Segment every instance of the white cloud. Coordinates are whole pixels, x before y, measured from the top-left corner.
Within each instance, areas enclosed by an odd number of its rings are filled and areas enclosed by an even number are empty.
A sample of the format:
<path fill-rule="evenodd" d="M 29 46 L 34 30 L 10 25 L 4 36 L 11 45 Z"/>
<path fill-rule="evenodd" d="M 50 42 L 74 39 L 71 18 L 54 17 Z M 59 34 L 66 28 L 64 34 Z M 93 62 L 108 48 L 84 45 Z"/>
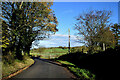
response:
<path fill-rule="evenodd" d="M 68 37 L 68 35 L 58 34 L 54 34 L 56 35 L 51 35 L 53 36 L 64 37 Z M 76 36 L 72 35 L 69 36 L 76 38 Z"/>
<path fill-rule="evenodd" d="M 50 38 L 43 40 L 39 41 L 40 46 L 48 47 L 52 47 L 65 46 L 67 47 L 68 45 L 68 38 L 69 40 L 68 35 L 58 34 L 54 34 L 56 35 L 51 35 Z M 77 43 L 76 40 L 77 40 L 76 36 L 72 35 L 71 35 L 70 39 L 71 45 L 71 47 L 77 46 L 81 46 L 82 44 L 81 43 Z"/>

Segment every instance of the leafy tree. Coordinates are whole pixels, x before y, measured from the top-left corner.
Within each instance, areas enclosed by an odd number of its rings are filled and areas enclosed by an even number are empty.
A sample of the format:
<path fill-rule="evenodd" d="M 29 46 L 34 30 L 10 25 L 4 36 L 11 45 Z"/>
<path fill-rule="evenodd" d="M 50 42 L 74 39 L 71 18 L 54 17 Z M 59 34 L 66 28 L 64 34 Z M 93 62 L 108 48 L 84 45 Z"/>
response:
<path fill-rule="evenodd" d="M 104 37 L 107 36 L 109 32 L 107 29 L 108 32 L 105 32 L 108 27 L 108 30 L 111 25 L 110 21 L 111 11 L 107 11 L 103 10 L 104 11 L 100 11 L 94 10 L 96 11 L 91 11 L 82 15 L 81 15 L 76 18 L 77 22 L 75 25 L 75 29 L 78 31 L 78 35 L 82 35 L 83 35 L 84 39 L 85 40 L 80 40 L 82 39 L 78 36 L 78 42 L 80 42 L 85 44 L 90 47 L 89 48 L 90 53 L 94 51 L 94 47 L 97 46 L 98 42 L 99 43 L 107 44 L 102 40 L 105 40 L 109 37 Z M 111 38 L 113 38 L 113 36 L 108 36 Z M 104 35 L 99 34 L 101 33 Z M 102 39 L 100 38 L 101 36 L 102 38 Z M 107 41 L 108 43 L 108 40 Z"/>
<path fill-rule="evenodd" d="M 57 30 L 56 25 L 57 27 L 57 23 L 58 25 L 57 19 L 52 10 L 50 7 L 51 7 L 53 3 L 43 2 L 2 2 L 2 14 L 3 12 L 2 18 L 6 23 L 9 27 L 9 31 L 10 37 L 9 35 L 10 45 L 9 50 L 10 50 L 14 53 L 15 53 L 17 58 L 21 58 L 22 56 L 22 52 L 23 50 L 24 54 L 29 54 L 30 48 L 32 44 L 32 42 L 36 40 L 43 39 L 49 35 L 51 34 L 49 33 L 55 33 Z"/>
<path fill-rule="evenodd" d="M 120 25 L 116 24 L 115 23 L 112 27 L 112 30 L 115 36 L 116 43 L 116 47 L 118 44 L 118 40 L 120 40 L 120 35 L 119 37 L 120 33 Z"/>
<path fill-rule="evenodd" d="M 114 35 L 112 31 L 110 31 L 109 27 L 104 29 L 103 29 L 98 32 L 95 36 L 95 41 L 97 42 L 96 45 L 99 44 L 100 48 L 101 46 L 103 50 L 106 50 L 106 47 L 114 47 L 116 42 L 115 39 Z"/>
<path fill-rule="evenodd" d="M 7 38 L 9 38 L 8 29 L 8 24 L 7 26 L 6 22 L 2 21 L 2 42 L 1 40 L 2 44 L 1 47 L 3 52 L 5 53 L 3 55 L 7 54 L 7 50 L 9 46 L 10 40 Z"/>

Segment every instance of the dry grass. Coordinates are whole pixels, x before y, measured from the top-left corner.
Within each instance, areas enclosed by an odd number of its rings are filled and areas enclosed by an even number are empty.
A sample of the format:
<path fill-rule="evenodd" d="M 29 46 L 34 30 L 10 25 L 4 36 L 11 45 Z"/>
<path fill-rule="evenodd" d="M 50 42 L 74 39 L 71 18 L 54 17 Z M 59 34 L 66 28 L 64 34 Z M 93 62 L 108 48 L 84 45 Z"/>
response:
<path fill-rule="evenodd" d="M 24 57 L 26 58 L 22 61 L 16 60 L 15 59 L 14 63 L 10 64 L 3 64 L 2 62 L 2 77 L 6 77 L 15 72 L 25 67 L 34 63 L 34 60 L 28 57 Z"/>

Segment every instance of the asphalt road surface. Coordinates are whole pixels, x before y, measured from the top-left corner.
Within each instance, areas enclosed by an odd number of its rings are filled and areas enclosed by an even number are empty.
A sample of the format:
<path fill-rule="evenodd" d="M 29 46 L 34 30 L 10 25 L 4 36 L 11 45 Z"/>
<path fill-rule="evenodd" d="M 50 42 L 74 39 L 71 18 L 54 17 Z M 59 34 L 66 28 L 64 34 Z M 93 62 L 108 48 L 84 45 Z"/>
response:
<path fill-rule="evenodd" d="M 33 59 L 35 60 L 35 64 L 34 64 L 30 67 L 17 75 L 11 78 L 57 78 L 55 79 L 60 78 L 63 80 L 65 80 L 61 78 L 68 78 L 66 79 L 70 78 L 68 79 L 73 80 L 71 79 L 72 77 L 71 73 L 66 70 L 65 69 L 65 68 L 54 63 L 47 60 L 42 59 L 38 58 L 35 58 L 37 59 Z"/>

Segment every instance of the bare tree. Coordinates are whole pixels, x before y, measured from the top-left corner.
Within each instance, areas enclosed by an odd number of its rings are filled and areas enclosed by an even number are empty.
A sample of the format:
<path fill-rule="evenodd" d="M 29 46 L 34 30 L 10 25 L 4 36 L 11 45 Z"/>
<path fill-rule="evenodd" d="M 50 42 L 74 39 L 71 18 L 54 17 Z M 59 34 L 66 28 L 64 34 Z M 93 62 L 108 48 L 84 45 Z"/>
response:
<path fill-rule="evenodd" d="M 101 40 L 97 40 L 101 37 L 99 36 L 106 36 L 103 34 L 104 35 L 99 35 L 100 32 L 103 31 L 102 33 L 104 33 L 106 30 L 107 28 L 108 30 L 111 25 L 110 21 L 111 11 L 104 11 L 106 10 L 101 11 L 93 10 L 95 11 L 91 11 L 82 15 L 80 15 L 76 18 L 77 22 L 75 25 L 75 29 L 78 31 L 78 35 L 81 36 L 79 35 L 83 35 L 84 39 L 84 40 L 79 39 L 79 37 L 78 38 L 79 42 L 82 43 L 87 44 L 85 45 L 89 46 L 89 51 L 93 51 L 94 50 L 94 46 L 100 45 L 98 44 L 101 43 L 105 44 L 106 43 Z M 105 37 L 104 38 L 105 40 Z M 107 37 L 106 38 L 107 40 Z"/>

